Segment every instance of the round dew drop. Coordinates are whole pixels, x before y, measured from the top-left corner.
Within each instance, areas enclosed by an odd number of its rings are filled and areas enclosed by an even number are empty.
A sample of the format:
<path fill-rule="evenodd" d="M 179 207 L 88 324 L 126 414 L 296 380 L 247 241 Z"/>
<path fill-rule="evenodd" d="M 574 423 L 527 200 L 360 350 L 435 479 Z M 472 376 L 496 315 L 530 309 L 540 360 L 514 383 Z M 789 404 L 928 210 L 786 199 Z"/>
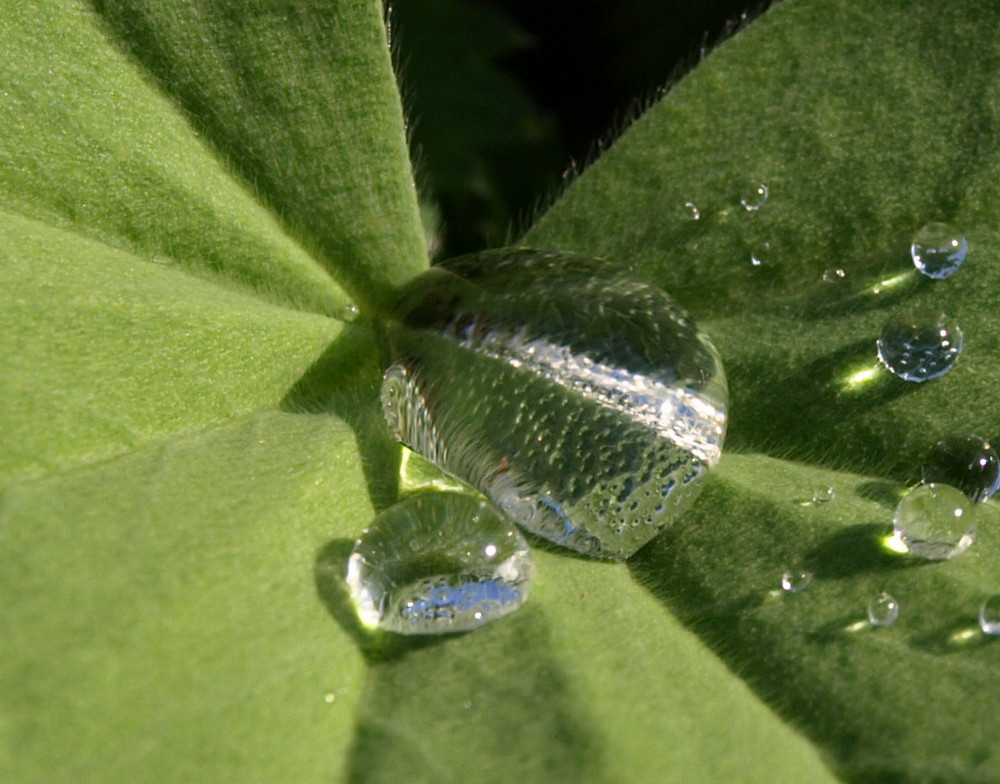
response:
<path fill-rule="evenodd" d="M 972 524 L 973 510 L 972 504 L 962 491 L 948 485 L 932 483 L 919 485 L 902 498 L 896 508 L 893 523 L 893 535 L 911 555 L 930 560 L 941 560 L 954 558 L 967 550 L 975 541 L 976 531 Z"/>
<path fill-rule="evenodd" d="M 468 494 L 428 492 L 415 494 L 380 513 L 356 543 L 348 562 L 346 583 L 360 620 L 364 626 L 405 634 L 439 634 L 471 630 L 516 610 L 528 596 L 534 569 L 529 548 L 521 533 L 484 501 Z"/>
<path fill-rule="evenodd" d="M 948 224 L 940 222 L 933 222 L 925 225 L 916 233 L 911 246 L 911 256 L 916 269 L 926 276 L 935 279 L 945 279 L 958 270 L 965 260 L 968 250 L 968 242 L 960 232 Z"/>
<path fill-rule="evenodd" d="M 918 383 L 942 376 L 951 370 L 960 355 L 963 345 L 963 334 L 956 321 L 943 313 L 898 316 L 890 320 L 883 329 L 877 341 L 878 359 L 887 369 L 903 380 Z"/>
<path fill-rule="evenodd" d="M 781 577 L 781 586 L 784 591 L 788 593 L 796 593 L 806 589 L 811 584 L 813 577 L 812 573 L 807 571 L 800 571 L 786 570 Z"/>
<path fill-rule="evenodd" d="M 754 212 L 760 209 L 764 205 L 768 198 L 769 194 L 767 185 L 763 183 L 751 183 L 740 197 L 740 203 L 747 212 Z"/>
<path fill-rule="evenodd" d="M 869 622 L 872 626 L 878 626 L 882 627 L 891 625 L 898 619 L 900 608 L 898 601 L 890 594 L 884 591 L 869 600 L 867 608 L 867 614 Z"/>
<path fill-rule="evenodd" d="M 931 450 L 924 462 L 922 469 L 922 482 L 948 484 L 963 491 L 969 499 L 976 503 L 988 500 L 1000 489 L 1000 458 L 989 442 L 976 435 L 953 435 L 940 440 Z"/>

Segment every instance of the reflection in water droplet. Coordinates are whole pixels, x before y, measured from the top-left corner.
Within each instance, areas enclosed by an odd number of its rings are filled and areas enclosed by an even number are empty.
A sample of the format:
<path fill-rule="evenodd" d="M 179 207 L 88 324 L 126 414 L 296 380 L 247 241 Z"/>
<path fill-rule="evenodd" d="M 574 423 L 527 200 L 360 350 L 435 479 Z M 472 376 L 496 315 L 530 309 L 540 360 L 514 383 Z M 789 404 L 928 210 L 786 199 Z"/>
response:
<path fill-rule="evenodd" d="M 899 616 L 900 608 L 898 601 L 888 592 L 883 591 L 868 602 L 867 612 L 869 623 L 873 626 L 888 626 L 894 623 Z"/>
<path fill-rule="evenodd" d="M 983 633 L 992 636 L 1000 636 L 1000 594 L 996 594 L 985 600 L 981 606 L 979 612 L 979 626 Z"/>
<path fill-rule="evenodd" d="M 745 193 L 741 194 L 740 203 L 747 211 L 752 212 L 761 208 L 768 199 L 768 186 L 762 183 L 753 183 L 747 186 Z"/>
<path fill-rule="evenodd" d="M 989 442 L 976 435 L 952 435 L 941 440 L 932 449 L 925 460 L 922 469 L 922 482 L 948 484 L 961 490 L 974 502 L 981 502 L 989 499 L 1000 487 L 1000 458 Z"/>
<path fill-rule="evenodd" d="M 923 274 L 930 278 L 939 279 L 947 278 L 960 268 L 966 257 L 968 250 L 968 243 L 965 237 L 956 229 L 948 224 L 940 222 L 932 222 L 922 227 L 914 237 L 911 247 L 911 257 L 916 268 Z"/>
<path fill-rule="evenodd" d="M 346 581 L 360 619 L 365 626 L 406 634 L 440 634 L 474 629 L 518 609 L 527 596 L 533 574 L 533 564 L 528 546 L 520 532 L 484 501 L 470 495 L 431 492 L 412 495 L 380 513 L 356 543 L 349 560 Z"/>
<path fill-rule="evenodd" d="M 942 376 L 952 368 L 961 352 L 963 344 L 963 334 L 956 321 L 943 313 L 935 315 L 898 316 L 887 323 L 877 341 L 878 356 L 883 365 L 901 379 L 912 382 L 922 382 Z"/>
<path fill-rule="evenodd" d="M 700 210 L 694 202 L 688 201 L 683 206 L 683 215 L 688 219 L 694 221 L 699 220 L 701 216 Z"/>
<path fill-rule="evenodd" d="M 506 250 L 453 259 L 415 279 L 405 290 L 386 328 L 394 364 L 385 374 L 382 392 L 384 415 L 397 439 L 486 495 L 511 519 L 542 537 L 584 553 L 609 558 L 628 557 L 680 514 L 699 491 L 705 474 L 719 459 L 725 430 L 727 391 L 719 357 L 705 335 L 671 297 L 609 263 L 573 254 L 524 250 Z"/>
<path fill-rule="evenodd" d="M 783 573 L 781 577 L 781 587 L 785 592 L 794 593 L 802 591 L 809 586 L 813 578 L 813 573 L 806 571 L 798 571 L 788 570 Z"/>
<path fill-rule="evenodd" d="M 895 511 L 893 536 L 904 546 L 909 554 L 925 559 L 938 560 L 954 558 L 969 548 L 975 542 L 976 532 L 972 525 L 973 507 L 967 497 L 959 490 L 948 485 L 932 483 L 917 486 L 901 499 Z"/>

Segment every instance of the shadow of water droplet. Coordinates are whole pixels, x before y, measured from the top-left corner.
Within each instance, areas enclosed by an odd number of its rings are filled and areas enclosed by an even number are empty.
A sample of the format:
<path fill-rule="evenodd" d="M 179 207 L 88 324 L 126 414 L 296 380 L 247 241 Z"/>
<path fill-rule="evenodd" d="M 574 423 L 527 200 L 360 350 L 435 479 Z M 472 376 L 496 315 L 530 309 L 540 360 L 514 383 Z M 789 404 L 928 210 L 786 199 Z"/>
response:
<path fill-rule="evenodd" d="M 600 738 L 589 725 L 587 709 L 575 701 L 567 679 L 551 649 L 547 625 L 539 608 L 525 607 L 516 614 L 472 633 L 450 638 L 447 645 L 415 647 L 403 654 L 372 664 L 357 715 L 356 735 L 347 760 L 347 780 L 356 784 L 374 782 L 507 782 L 537 779 L 541 771 L 548 782 L 607 782 Z"/>
<path fill-rule="evenodd" d="M 915 567 L 928 562 L 906 557 L 887 551 L 883 544 L 884 537 L 891 532 L 891 525 L 865 523 L 846 527 L 829 536 L 807 554 L 805 564 L 818 575 L 827 578 L 843 578 L 868 573 L 875 573 Z"/>

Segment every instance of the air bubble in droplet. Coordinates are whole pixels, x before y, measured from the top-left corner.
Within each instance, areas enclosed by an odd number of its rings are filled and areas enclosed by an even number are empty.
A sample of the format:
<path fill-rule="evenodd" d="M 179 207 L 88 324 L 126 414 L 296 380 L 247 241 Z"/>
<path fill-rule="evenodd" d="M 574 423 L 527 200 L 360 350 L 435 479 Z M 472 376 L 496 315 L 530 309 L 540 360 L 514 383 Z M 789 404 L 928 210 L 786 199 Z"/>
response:
<path fill-rule="evenodd" d="M 491 499 L 504 514 L 533 533 L 572 549 L 603 558 L 627 558 L 685 511 L 722 453 L 728 394 L 720 360 L 710 341 L 681 307 L 665 293 L 611 263 L 571 253 L 508 248 L 450 260 L 416 278 L 403 291 L 385 326 L 393 363 L 384 376 L 382 399 L 385 417 L 397 439 Z M 653 525 L 634 525 L 652 516 Z M 655 512 L 667 499 L 666 512 Z"/>
<path fill-rule="evenodd" d="M 764 205 L 768 198 L 768 188 L 766 184 L 756 182 L 748 185 L 745 191 L 740 198 L 740 204 L 749 212 L 753 212 L 758 210 Z"/>
<path fill-rule="evenodd" d="M 869 623 L 873 626 L 878 626 L 882 627 L 891 625 L 898 619 L 900 608 L 898 601 L 888 592 L 883 591 L 870 600 L 867 607 L 867 614 Z"/>
<path fill-rule="evenodd" d="M 896 508 L 893 523 L 893 535 L 912 556 L 932 560 L 941 560 L 954 558 L 969 548 L 975 542 L 976 532 L 972 522 L 974 507 L 962 491 L 945 484 L 930 483 L 919 485 L 902 498 Z"/>
<path fill-rule="evenodd" d="M 695 202 L 688 201 L 683 204 L 682 212 L 683 216 L 689 220 L 694 221 L 700 220 L 701 213 Z"/>
<path fill-rule="evenodd" d="M 985 600 L 980 607 L 979 614 L 979 626 L 983 633 L 992 636 L 1000 636 L 1000 594 L 996 594 Z"/>
<path fill-rule="evenodd" d="M 363 626 L 406 634 L 437 634 L 472 630 L 518 609 L 527 596 L 534 570 L 530 551 L 521 533 L 482 499 L 461 493 L 417 493 L 381 512 L 357 542 L 348 562 L 346 582 Z"/>
<path fill-rule="evenodd" d="M 968 241 L 959 231 L 949 224 L 940 222 L 933 222 L 925 225 L 916 233 L 911 246 L 911 257 L 916 268 L 925 276 L 936 279 L 944 279 L 956 272 L 965 260 L 968 250 Z"/>
<path fill-rule="evenodd" d="M 810 572 L 806 571 L 786 570 L 781 577 L 781 587 L 783 591 L 790 593 L 796 593 L 806 589 L 811 583 L 814 575 Z"/>
<path fill-rule="evenodd" d="M 953 435 L 940 440 L 932 449 L 925 460 L 922 469 L 922 482 L 927 483 L 938 483 L 950 485 L 963 491 L 969 499 L 976 503 L 987 500 L 1000 489 L 1000 458 L 994 448 L 984 439 L 975 435 Z"/>
<path fill-rule="evenodd" d="M 942 376 L 952 369 L 962 350 L 963 344 L 963 334 L 956 321 L 943 313 L 929 314 L 919 314 L 908 316 L 898 316 L 890 320 L 883 329 L 877 341 L 878 358 L 885 367 L 901 379 L 912 382 L 922 382 Z"/>

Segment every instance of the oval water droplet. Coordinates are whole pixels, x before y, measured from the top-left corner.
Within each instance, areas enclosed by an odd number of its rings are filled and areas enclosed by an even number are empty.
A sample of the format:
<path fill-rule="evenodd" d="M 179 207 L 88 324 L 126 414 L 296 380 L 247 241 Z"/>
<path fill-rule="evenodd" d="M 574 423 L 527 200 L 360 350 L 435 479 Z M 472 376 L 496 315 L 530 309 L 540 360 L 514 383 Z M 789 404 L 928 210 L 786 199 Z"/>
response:
<path fill-rule="evenodd" d="M 769 195 L 768 187 L 765 183 L 755 182 L 749 184 L 740 197 L 740 204 L 749 212 L 754 212 L 760 209 L 764 205 L 767 200 Z"/>
<path fill-rule="evenodd" d="M 909 382 L 922 382 L 942 376 L 952 369 L 961 352 L 963 345 L 963 334 L 956 321 L 943 313 L 929 314 L 918 313 L 914 315 L 901 315 L 890 320 L 883 329 L 877 341 L 878 358 L 883 365 L 898 377 Z"/>
<path fill-rule="evenodd" d="M 576 254 L 515 249 L 489 252 L 451 260 L 417 278 L 405 290 L 385 328 L 395 365 L 387 372 L 382 394 L 387 421 L 400 441 L 488 496 L 510 518 L 538 535 L 581 552 L 608 558 L 627 558 L 682 512 L 700 489 L 702 477 L 719 460 L 725 431 L 727 391 L 720 360 L 708 338 L 667 294 L 609 263 Z"/>
<path fill-rule="evenodd" d="M 916 268 L 925 276 L 936 279 L 944 279 L 956 272 L 965 260 L 968 250 L 968 243 L 966 237 L 951 225 L 941 222 L 933 222 L 925 225 L 916 234 L 911 245 L 911 257 Z"/>
<path fill-rule="evenodd" d="M 953 435 L 940 440 L 932 449 L 925 460 L 922 469 L 922 482 L 927 483 L 937 483 L 950 485 L 959 489 L 971 500 L 976 503 L 987 500 L 1000 489 L 1000 458 L 989 442 L 976 435 Z"/>
<path fill-rule="evenodd" d="M 901 499 L 896 508 L 893 523 L 893 535 L 912 556 L 932 560 L 940 560 L 954 558 L 969 548 L 975 542 L 976 532 L 972 522 L 974 508 L 963 492 L 949 485 L 932 483 L 917 486 Z"/>
<path fill-rule="evenodd" d="M 768 241 L 761 241 L 751 245 L 750 250 L 750 262 L 753 267 L 758 267 L 767 266 L 773 263 L 774 259 L 771 243 Z"/>
<path fill-rule="evenodd" d="M 682 215 L 689 220 L 696 221 L 700 219 L 701 213 L 695 202 L 688 201 L 684 203 L 682 210 Z"/>
<path fill-rule="evenodd" d="M 1000 594 L 996 594 L 985 600 L 980 607 L 979 614 L 979 626 L 983 633 L 992 636 L 1000 636 Z"/>
<path fill-rule="evenodd" d="M 824 271 L 822 275 L 822 281 L 825 283 L 836 283 L 845 280 L 846 276 L 846 271 L 841 268 L 829 268 Z"/>
<path fill-rule="evenodd" d="M 814 575 L 808 571 L 786 570 L 781 577 L 781 586 L 784 591 L 790 593 L 797 593 L 807 588 L 811 583 Z"/>
<path fill-rule="evenodd" d="M 891 625 L 897 620 L 900 610 L 900 606 L 897 600 L 887 592 L 883 591 L 870 600 L 867 607 L 867 614 L 869 623 L 873 626 L 878 626 L 883 627 Z"/>
<path fill-rule="evenodd" d="M 414 494 L 379 514 L 357 542 L 348 562 L 346 582 L 363 626 L 406 634 L 439 634 L 471 630 L 518 609 L 527 596 L 534 570 L 530 551 L 521 533 L 483 500 L 463 493 L 427 493 Z"/>

